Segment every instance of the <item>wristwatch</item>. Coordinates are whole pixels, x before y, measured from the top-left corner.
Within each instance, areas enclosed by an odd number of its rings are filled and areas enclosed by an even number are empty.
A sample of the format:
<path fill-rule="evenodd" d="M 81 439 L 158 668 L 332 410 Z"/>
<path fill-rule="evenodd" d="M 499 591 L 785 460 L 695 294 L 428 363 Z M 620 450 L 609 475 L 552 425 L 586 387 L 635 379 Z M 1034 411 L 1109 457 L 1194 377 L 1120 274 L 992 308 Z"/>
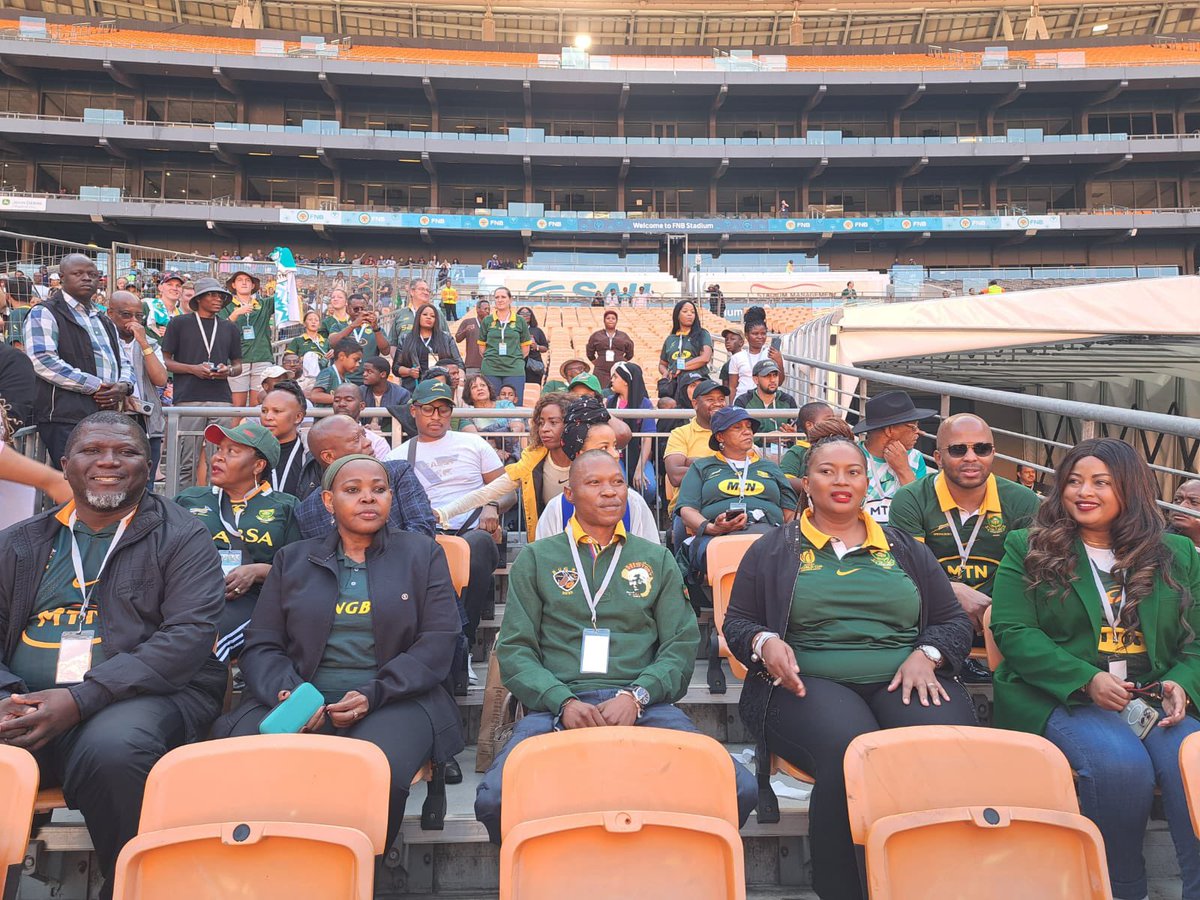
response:
<path fill-rule="evenodd" d="M 934 646 L 926 644 L 915 648 L 925 655 L 934 665 L 935 669 L 940 666 L 943 660 L 943 654 Z"/>
<path fill-rule="evenodd" d="M 638 717 L 640 718 L 645 709 L 650 703 L 650 697 L 649 693 L 644 687 L 637 685 L 631 685 L 618 691 L 617 694 L 626 694 L 632 697 L 638 706 Z"/>

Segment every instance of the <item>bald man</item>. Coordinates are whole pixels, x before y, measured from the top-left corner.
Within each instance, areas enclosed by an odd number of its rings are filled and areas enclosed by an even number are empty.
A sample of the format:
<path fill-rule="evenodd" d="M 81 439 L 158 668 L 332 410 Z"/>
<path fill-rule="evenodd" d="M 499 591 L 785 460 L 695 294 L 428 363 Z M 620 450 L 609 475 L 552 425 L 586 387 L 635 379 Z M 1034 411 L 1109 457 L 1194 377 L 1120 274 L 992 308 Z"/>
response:
<path fill-rule="evenodd" d="M 358 422 L 365 405 L 361 392 L 361 386 L 347 382 L 339 386 L 333 393 L 332 407 L 336 413 L 349 417 Z M 385 459 L 392 448 L 380 433 L 366 428 L 365 433 L 371 447 L 368 453 L 381 460 Z"/>
<path fill-rule="evenodd" d="M 372 454 L 365 428 L 351 416 L 337 414 L 319 419 L 308 432 L 308 447 L 312 459 L 302 475 L 300 488 L 302 501 L 296 509 L 296 515 L 303 538 L 323 537 L 334 531 L 334 524 L 321 499 L 321 491 L 316 488 L 329 465 L 345 456 L 362 453 Z M 436 524 L 427 494 L 406 459 L 384 461 L 390 477 L 393 495 L 389 518 L 389 528 L 434 536 Z"/>
<path fill-rule="evenodd" d="M 125 399 L 122 411 L 128 413 L 141 425 L 148 435 L 151 451 L 150 483 L 154 484 L 160 459 L 165 420 L 158 391 L 168 385 L 168 375 L 158 342 L 149 335 L 144 323 L 145 307 L 138 297 L 127 291 L 115 291 L 108 302 L 107 315 L 116 327 L 121 351 L 132 375 L 133 393 Z"/>
<path fill-rule="evenodd" d="M 945 419 L 938 430 L 935 456 L 940 472 L 898 488 L 889 511 L 889 523 L 923 541 L 934 553 L 951 581 L 960 603 L 970 617 L 978 633 L 982 628 L 982 615 L 989 605 L 995 572 L 1002 557 L 1005 540 L 1009 532 L 1029 526 L 1040 503 L 1036 494 L 1025 487 L 994 475 L 995 446 L 992 431 L 985 421 L 974 414 L 958 414 Z"/>

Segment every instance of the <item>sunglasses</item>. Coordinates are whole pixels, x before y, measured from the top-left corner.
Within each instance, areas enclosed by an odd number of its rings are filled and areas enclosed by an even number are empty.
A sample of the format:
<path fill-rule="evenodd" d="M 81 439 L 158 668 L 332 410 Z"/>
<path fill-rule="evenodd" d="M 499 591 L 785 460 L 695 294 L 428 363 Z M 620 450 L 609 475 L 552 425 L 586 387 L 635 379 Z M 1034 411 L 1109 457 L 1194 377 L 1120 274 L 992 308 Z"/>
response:
<path fill-rule="evenodd" d="M 952 444 L 942 448 L 942 451 L 951 457 L 956 459 L 965 457 L 969 449 L 972 450 L 976 456 L 980 457 L 991 456 L 994 452 L 994 444 L 990 442 L 977 442 L 970 444 Z"/>

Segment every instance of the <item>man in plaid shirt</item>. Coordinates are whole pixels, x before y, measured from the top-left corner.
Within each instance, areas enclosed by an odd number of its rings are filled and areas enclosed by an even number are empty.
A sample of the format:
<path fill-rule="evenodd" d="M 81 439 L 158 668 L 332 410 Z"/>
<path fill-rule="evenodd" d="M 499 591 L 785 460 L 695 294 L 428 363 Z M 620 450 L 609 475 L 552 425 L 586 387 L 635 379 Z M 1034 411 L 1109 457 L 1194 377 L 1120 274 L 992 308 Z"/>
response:
<path fill-rule="evenodd" d="M 35 421 L 51 462 L 57 468 L 65 450 L 67 438 L 77 423 L 87 416 L 100 410 L 120 410 L 133 390 L 133 375 L 121 351 L 116 327 L 92 302 L 99 285 L 100 277 L 95 263 L 84 254 L 69 254 L 60 260 L 61 291 L 31 310 L 24 324 L 24 348 L 31 361 L 38 380 L 35 407 Z"/>

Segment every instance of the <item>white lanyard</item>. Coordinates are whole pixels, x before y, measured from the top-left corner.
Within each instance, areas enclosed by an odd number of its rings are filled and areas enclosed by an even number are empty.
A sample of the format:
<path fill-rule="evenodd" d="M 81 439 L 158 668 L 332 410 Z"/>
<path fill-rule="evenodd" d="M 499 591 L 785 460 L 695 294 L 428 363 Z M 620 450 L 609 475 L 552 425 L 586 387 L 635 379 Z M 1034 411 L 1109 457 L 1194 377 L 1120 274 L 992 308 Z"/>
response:
<path fill-rule="evenodd" d="M 201 318 L 197 313 L 196 318 L 197 324 L 201 334 L 203 343 L 206 349 L 206 357 L 210 362 L 212 359 L 212 354 L 219 325 L 219 321 L 214 318 L 214 326 L 211 337 L 205 334 L 205 330 L 201 324 Z"/>
<path fill-rule="evenodd" d="M 954 523 L 951 510 L 944 513 L 952 536 L 957 547 L 962 567 L 966 566 L 973 546 L 976 541 L 984 516 L 982 508 L 976 513 L 976 522 L 969 539 L 964 546 L 958 529 Z"/>
<path fill-rule="evenodd" d="M 615 331 L 608 339 L 608 347 L 610 351 L 613 349 L 615 337 Z"/>
<path fill-rule="evenodd" d="M 82 628 L 90 602 L 91 592 L 88 588 L 83 567 L 82 558 L 74 531 L 77 515 L 73 510 L 67 524 L 71 541 L 71 558 L 76 579 L 82 598 L 82 603 L 78 617 L 79 631 Z M 93 583 L 98 582 L 101 575 L 124 533 L 133 517 L 133 512 L 122 519 L 117 529 L 105 555 L 93 579 Z"/>
<path fill-rule="evenodd" d="M 569 542 L 572 558 L 579 576 L 579 584 L 590 611 L 593 628 L 597 628 L 596 610 L 599 598 L 603 596 L 615 572 L 624 546 L 620 543 L 616 549 L 611 563 L 595 595 L 591 592 L 578 550 L 577 543 L 571 534 Z"/>
<path fill-rule="evenodd" d="M 725 459 L 732 470 L 738 474 L 739 482 L 739 498 L 744 501 L 749 468 L 751 462 L 748 457 L 740 470 L 733 460 Z"/>
<path fill-rule="evenodd" d="M 505 322 L 501 323 L 497 322 L 500 327 L 500 342 L 504 343 L 506 339 L 506 330 L 509 324 L 510 324 L 510 320 L 506 320 Z"/>
<path fill-rule="evenodd" d="M 294 447 L 290 454 L 286 465 L 280 477 L 273 468 L 271 472 L 272 488 L 277 491 L 282 491 L 287 482 L 290 470 L 298 452 L 301 450 L 301 440 L 297 437 Z"/>
<path fill-rule="evenodd" d="M 240 529 L 240 520 L 249 502 L 253 497 L 262 492 L 262 484 L 247 493 L 240 503 L 242 507 L 240 511 L 232 509 L 235 505 L 230 497 L 230 502 L 234 517 L 233 527 L 225 518 L 223 512 L 223 501 L 226 493 L 220 487 L 214 487 L 213 490 L 217 497 L 218 503 L 218 515 L 224 528 L 231 534 L 241 540 L 242 536 Z"/>
<path fill-rule="evenodd" d="M 362 325 L 355 328 L 353 334 L 355 339 L 360 345 L 365 344 L 364 336 L 369 326 Z"/>
<path fill-rule="evenodd" d="M 1113 605 L 1110 601 L 1108 591 L 1105 587 L 1098 568 L 1094 561 L 1089 557 L 1089 564 L 1101 602 L 1102 610 L 1114 634 L 1114 640 L 1117 627 L 1116 623 L 1123 611 L 1126 600 L 1126 596 L 1124 586 L 1122 586 L 1116 613 L 1112 609 Z"/>

